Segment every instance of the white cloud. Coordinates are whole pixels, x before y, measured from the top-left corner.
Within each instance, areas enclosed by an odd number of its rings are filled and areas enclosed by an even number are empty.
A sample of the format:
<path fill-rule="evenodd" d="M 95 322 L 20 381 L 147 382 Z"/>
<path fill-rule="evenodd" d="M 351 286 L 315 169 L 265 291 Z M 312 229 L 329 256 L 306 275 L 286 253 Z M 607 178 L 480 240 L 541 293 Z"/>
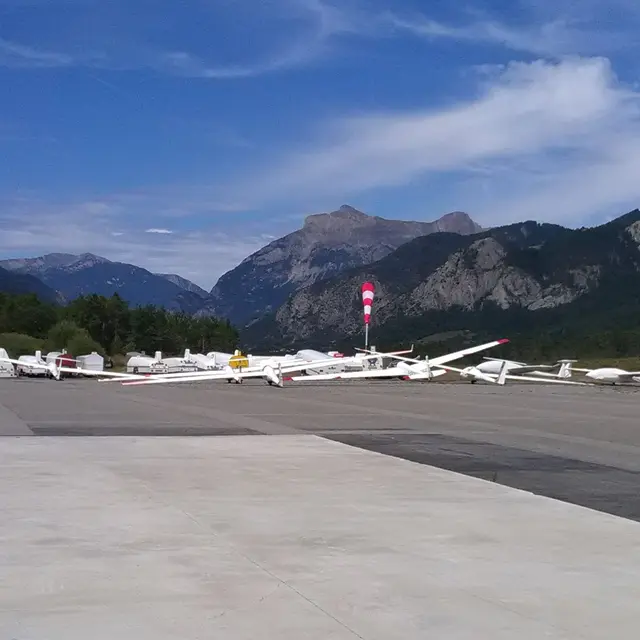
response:
<path fill-rule="evenodd" d="M 393 16 L 389 20 L 398 29 L 408 31 L 416 35 L 432 39 L 451 39 L 471 42 L 497 44 L 516 51 L 528 52 L 540 55 L 558 56 L 583 50 L 587 46 L 592 51 L 601 47 L 606 42 L 612 41 L 610 37 L 605 38 L 603 33 L 596 36 L 596 41 L 585 41 L 583 30 L 564 20 L 555 20 L 539 25 L 533 24 L 517 27 L 494 21 L 481 21 L 462 26 L 458 25 L 449 25 L 426 18 L 408 20 Z"/>
<path fill-rule="evenodd" d="M 594 181 L 584 189 L 598 189 L 589 200 L 576 195 L 574 209 L 586 215 L 597 206 L 619 201 L 622 193 L 627 199 L 640 198 L 640 180 L 629 180 L 635 166 L 640 174 L 637 160 L 640 137 L 640 95 L 620 83 L 605 58 L 572 58 L 557 62 L 511 63 L 500 71 L 482 77 L 482 90 L 476 98 L 444 109 L 367 115 L 333 123 L 322 135 L 323 143 L 316 147 L 292 153 L 251 181 L 253 193 L 265 200 L 309 198 L 319 194 L 330 194 L 336 199 L 344 199 L 357 193 L 381 187 L 401 186 L 432 175 L 474 173 L 480 164 L 487 180 L 505 178 L 499 167 L 505 164 L 515 169 L 525 161 L 527 168 L 508 184 L 494 184 L 492 205 L 497 211 L 503 198 L 513 205 L 510 218 L 532 208 L 526 204 L 534 202 L 541 177 L 548 193 L 556 193 L 576 175 L 590 175 Z M 535 217 L 563 219 L 562 208 L 537 210 Z"/>
<path fill-rule="evenodd" d="M 517 52 L 525 52 L 543 56 L 558 57 L 566 55 L 602 55 L 637 47 L 637 29 L 640 23 L 640 5 L 633 0 L 581 0 L 514 0 L 511 12 L 501 12 L 499 18 L 485 10 L 483 3 L 474 4 L 471 9 L 458 10 L 463 21 L 443 22 L 421 14 L 403 14 L 395 12 L 386 12 L 386 20 L 400 33 L 407 32 L 431 41 L 448 39 L 471 43 L 498 45 Z"/>
<path fill-rule="evenodd" d="M 502 189 L 499 196 L 482 201 L 476 196 L 473 200 L 478 217 L 494 225 L 515 222 L 514 215 L 519 220 L 530 219 L 559 223 L 569 226 L 580 226 L 596 220 L 612 219 L 630 210 L 640 207 L 640 132 L 636 131 L 627 137 L 620 135 L 596 153 L 588 154 L 561 168 L 554 163 L 545 168 L 539 164 L 532 173 L 516 175 L 508 170 L 493 176 L 494 191 L 497 180 L 512 180 L 510 187 Z M 553 173 L 558 167 L 558 174 Z"/>
<path fill-rule="evenodd" d="M 163 228 L 150 228 L 145 230 L 145 233 L 152 234 L 171 234 L 174 232 L 170 230 Z"/>
<path fill-rule="evenodd" d="M 350 9 L 347 1 L 331 4 L 331 0 L 277 0 L 264 6 L 252 4 L 252 0 L 240 0 L 231 7 L 221 3 L 195 3 L 185 9 L 185 15 L 191 18 L 191 28 L 181 32 L 176 26 L 161 45 L 153 44 L 155 34 L 149 30 L 148 23 L 155 23 L 163 13 L 167 22 L 172 20 L 173 2 L 155 2 L 149 15 L 143 3 L 131 14 L 131 0 L 113 0 L 107 12 L 99 3 L 75 2 L 76 14 L 68 13 L 64 37 L 56 38 L 55 28 L 48 33 L 49 47 L 0 39 L 0 66 L 17 68 L 74 67 L 118 70 L 145 69 L 179 76 L 210 79 L 229 79 L 250 77 L 306 65 L 330 53 L 332 41 L 339 37 L 367 32 L 372 24 L 365 20 L 365 14 Z M 222 48 L 214 43 L 206 50 L 197 53 L 191 49 L 193 30 L 217 27 L 224 22 L 236 27 L 244 23 L 269 34 L 271 45 L 250 58 L 255 43 L 249 36 L 238 49 L 240 60 L 236 63 L 217 63 L 216 56 L 234 44 L 230 41 Z M 86 22 L 106 22 L 110 27 L 103 33 L 97 28 L 89 45 L 84 31 Z"/>
<path fill-rule="evenodd" d="M 42 50 L 0 38 L 0 66 L 13 67 L 48 68 L 71 66 L 74 62 L 73 57 L 67 54 Z"/>

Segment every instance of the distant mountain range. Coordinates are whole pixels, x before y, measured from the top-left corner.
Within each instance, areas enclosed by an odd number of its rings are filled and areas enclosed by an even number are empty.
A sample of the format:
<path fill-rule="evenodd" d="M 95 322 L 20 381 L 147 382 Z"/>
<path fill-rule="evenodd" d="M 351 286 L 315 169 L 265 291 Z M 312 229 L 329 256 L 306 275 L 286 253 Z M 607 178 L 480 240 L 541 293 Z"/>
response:
<path fill-rule="evenodd" d="M 194 313 L 203 306 L 203 296 L 197 291 L 203 291 L 194 284 L 178 276 L 154 274 L 145 269 L 132 265 L 108 260 L 102 257 L 87 253 L 79 255 L 55 253 L 35 258 L 0 260 L 0 267 L 16 276 L 32 278 L 44 284 L 50 290 L 57 292 L 58 297 L 68 301 L 82 295 L 93 294 L 109 296 L 116 292 L 125 300 L 133 305 L 158 305 L 170 310 Z"/>
<path fill-rule="evenodd" d="M 373 335 L 404 343 L 444 332 L 508 332 L 552 323 L 560 327 L 569 327 L 601 318 L 601 326 L 615 327 L 637 322 L 640 311 L 640 211 L 636 210 L 598 227 L 577 230 L 530 221 L 484 230 L 464 212 L 450 213 L 431 223 L 391 220 L 369 216 L 346 205 L 330 213 L 308 216 L 302 228 L 263 247 L 220 278 L 210 293 L 176 274 L 155 274 L 136 266 L 115 262 L 94 255 L 49 254 L 43 257 L 0 261 L 0 291 L 33 292 L 46 300 L 67 301 L 90 292 L 107 296 L 117 292 L 132 305 L 152 304 L 197 315 L 214 315 L 230 319 L 240 329 L 244 348 L 339 345 L 341 340 L 353 342 L 362 332 L 361 283 L 368 279 L 376 285 L 372 330 Z"/>
<path fill-rule="evenodd" d="M 456 212 L 448 214 L 433 222 L 415 222 L 385 219 L 368 215 L 345 204 L 336 211 L 306 217 L 303 228 L 269 244 L 247 258 L 239 265 L 221 277 L 210 293 L 177 274 L 155 274 L 137 266 L 113 261 L 88 253 L 79 255 L 56 253 L 34 258 L 0 260 L 0 266 L 15 275 L 33 277 L 43 284 L 60 300 L 72 300 L 78 296 L 92 293 L 109 296 L 116 292 L 133 306 L 152 304 L 168 309 L 204 316 L 214 315 L 230 319 L 235 325 L 242 326 L 280 307 L 291 293 L 311 284 L 339 274 L 346 269 L 375 262 L 413 238 L 443 231 L 465 234 L 477 232 L 481 228 L 464 213 Z"/>

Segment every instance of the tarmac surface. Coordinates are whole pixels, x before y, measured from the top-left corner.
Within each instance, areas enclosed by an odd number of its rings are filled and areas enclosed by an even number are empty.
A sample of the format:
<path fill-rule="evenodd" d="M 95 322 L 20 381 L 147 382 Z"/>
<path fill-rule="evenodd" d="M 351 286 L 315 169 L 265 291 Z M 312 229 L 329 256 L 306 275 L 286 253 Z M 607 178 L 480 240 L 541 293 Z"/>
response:
<path fill-rule="evenodd" d="M 311 433 L 362 448 L 474 476 L 640 521 L 640 387 L 578 387 L 518 383 L 499 388 L 490 385 L 462 383 L 349 382 L 333 383 L 286 383 L 284 390 L 268 386 L 261 381 L 246 381 L 241 385 L 221 383 L 188 383 L 140 387 L 124 387 L 117 382 L 98 382 L 94 380 L 66 380 L 61 382 L 33 379 L 0 380 L 0 434 L 51 436 L 201 436 Z"/>
<path fill-rule="evenodd" d="M 0 380 L 0 551 L 0 638 L 23 640 L 229 638 L 338 639 L 436 638 L 440 639 L 637 638 L 640 608 L 640 388 L 591 388 L 514 384 L 499 388 L 487 385 L 387 382 L 365 383 L 288 383 L 282 390 L 257 382 L 124 387 L 111 381 Z"/>

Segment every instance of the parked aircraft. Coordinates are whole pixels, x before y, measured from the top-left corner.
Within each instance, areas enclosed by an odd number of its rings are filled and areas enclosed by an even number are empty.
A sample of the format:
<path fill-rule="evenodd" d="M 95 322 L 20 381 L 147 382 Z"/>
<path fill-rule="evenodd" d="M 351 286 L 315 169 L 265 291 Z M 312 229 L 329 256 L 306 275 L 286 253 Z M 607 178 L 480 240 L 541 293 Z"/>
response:
<path fill-rule="evenodd" d="M 265 362 L 258 366 L 245 368 L 241 370 L 235 370 L 228 366 L 224 370 L 211 372 L 199 372 L 190 374 L 158 375 L 151 377 L 147 377 L 143 380 L 129 380 L 121 383 L 125 386 L 186 382 L 194 382 L 214 380 L 226 380 L 232 382 L 240 383 L 246 378 L 264 378 L 268 384 L 283 387 L 283 375 L 307 370 L 311 366 L 315 367 L 329 366 L 335 361 L 333 357 L 328 357 L 324 360 L 316 360 L 312 363 L 304 361 L 285 363 L 273 359 Z M 344 358 L 343 362 L 372 359 L 379 358 L 380 354 L 370 355 L 361 355 Z M 393 353 L 401 354 L 411 352 L 406 350 Z"/>
<path fill-rule="evenodd" d="M 379 352 L 374 355 L 401 360 L 397 365 L 378 370 L 370 370 L 332 374 L 305 376 L 294 376 L 292 380 L 299 381 L 346 379 L 391 378 L 397 377 L 408 378 L 413 380 L 430 379 L 446 373 L 444 369 L 436 367 L 437 365 L 444 364 L 508 342 L 508 339 L 502 339 L 471 347 L 431 359 L 422 360 L 407 358 L 396 352 L 388 353 Z M 367 353 L 367 357 L 374 356 L 368 350 L 358 349 Z"/>
<path fill-rule="evenodd" d="M 585 377 L 595 382 L 609 384 L 613 385 L 634 382 L 640 383 L 640 371 L 630 372 L 619 368 L 611 367 L 604 367 L 595 369 L 573 369 L 577 372 L 585 373 Z"/>
<path fill-rule="evenodd" d="M 341 353 L 337 351 L 322 352 L 314 349 L 301 349 L 294 354 L 278 355 L 254 355 L 250 354 L 243 357 L 246 363 L 244 367 L 256 367 L 268 364 L 280 363 L 284 366 L 306 362 L 315 366 L 306 370 L 309 374 L 332 373 L 359 370 L 373 366 L 382 366 L 371 359 L 363 360 L 359 354 L 352 357 L 346 357 Z M 230 364 L 235 357 L 241 356 L 240 351 L 233 355 L 221 352 L 210 352 L 206 356 L 216 363 L 216 369 L 220 369 Z M 318 366 L 319 362 L 323 362 L 323 366 Z"/>
<path fill-rule="evenodd" d="M 477 365 L 468 367 L 462 370 L 461 376 L 465 378 L 471 378 L 472 383 L 479 379 L 478 373 L 498 376 L 504 365 L 508 374 L 518 376 L 528 374 L 543 377 L 562 379 L 566 379 L 571 378 L 572 364 L 577 361 L 565 359 L 559 361 L 553 365 L 529 365 L 524 363 L 503 359 L 485 357 L 483 362 Z M 559 367 L 559 371 L 553 373 L 552 370 Z"/>
<path fill-rule="evenodd" d="M 347 367 L 352 366 L 362 368 L 363 361 L 379 359 L 379 355 L 364 356 L 362 353 L 348 358 L 336 353 L 331 355 L 308 351 L 296 353 L 296 356 L 259 356 L 260 363 L 249 367 L 237 366 L 247 361 L 240 352 L 236 352 L 228 361 L 226 366 L 217 366 L 216 370 L 187 371 L 168 373 L 156 373 L 152 376 L 148 373 L 123 373 L 107 371 L 94 371 L 57 365 L 55 362 L 47 363 L 32 357 L 30 366 L 48 376 L 60 380 L 61 374 L 68 373 L 98 378 L 102 382 L 118 381 L 122 382 L 152 384 L 183 381 L 187 382 L 205 380 L 225 379 L 229 382 L 241 383 L 244 379 L 262 377 L 271 385 L 282 386 L 281 375 L 275 373 L 280 369 L 282 374 L 309 370 L 311 364 L 314 371 L 318 369 L 342 371 Z M 0 360 L 17 364 L 24 364 L 23 360 L 14 360 L 10 358 L 0 358 Z M 410 354 L 413 348 L 409 350 L 397 351 L 398 354 Z M 338 359 L 340 364 L 334 368 Z M 186 352 L 185 356 L 190 357 L 190 353 Z"/>
<path fill-rule="evenodd" d="M 467 367 L 463 369 L 453 367 L 446 365 L 437 365 L 444 370 L 458 372 L 463 378 L 471 378 L 471 382 L 473 383 L 479 380 L 503 386 L 507 380 L 513 380 L 535 382 L 543 384 L 552 383 L 570 385 L 587 386 L 589 383 L 571 381 L 557 377 L 553 377 L 554 373 L 547 376 L 527 376 L 520 374 L 515 375 L 508 373 L 510 372 L 508 361 L 502 361 L 498 374 L 492 374 L 483 372 L 477 367 Z"/>
<path fill-rule="evenodd" d="M 221 352 L 209 352 L 206 357 L 217 364 L 216 368 L 220 369 L 233 364 L 234 359 L 243 359 L 245 363 L 243 367 L 255 367 L 267 364 L 274 364 L 281 363 L 285 365 L 301 362 L 309 362 L 324 361 L 334 357 L 336 359 L 331 361 L 332 366 L 336 366 L 338 370 L 342 370 L 343 362 L 343 358 L 342 354 L 335 352 L 324 353 L 311 349 L 304 349 L 294 354 L 278 355 L 254 355 L 252 354 L 244 355 L 238 350 L 233 354 Z"/>
<path fill-rule="evenodd" d="M 40 375 L 52 377 L 60 380 L 60 372 L 58 367 L 55 362 L 47 362 L 42 359 L 38 351 L 35 356 L 22 356 L 18 359 L 0 357 L 0 361 L 14 364 L 19 374 L 26 375 Z M 76 368 L 71 370 L 75 372 Z"/>

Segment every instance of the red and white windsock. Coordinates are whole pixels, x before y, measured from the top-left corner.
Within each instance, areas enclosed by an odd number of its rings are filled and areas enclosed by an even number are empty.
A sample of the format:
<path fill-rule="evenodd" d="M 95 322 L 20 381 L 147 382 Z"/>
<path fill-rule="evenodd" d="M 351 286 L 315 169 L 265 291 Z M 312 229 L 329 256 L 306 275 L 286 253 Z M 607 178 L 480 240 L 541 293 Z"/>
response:
<path fill-rule="evenodd" d="M 369 282 L 365 282 L 362 286 L 362 298 L 364 310 L 364 319 L 365 325 L 369 325 L 372 311 L 372 306 L 375 293 L 374 285 Z"/>

